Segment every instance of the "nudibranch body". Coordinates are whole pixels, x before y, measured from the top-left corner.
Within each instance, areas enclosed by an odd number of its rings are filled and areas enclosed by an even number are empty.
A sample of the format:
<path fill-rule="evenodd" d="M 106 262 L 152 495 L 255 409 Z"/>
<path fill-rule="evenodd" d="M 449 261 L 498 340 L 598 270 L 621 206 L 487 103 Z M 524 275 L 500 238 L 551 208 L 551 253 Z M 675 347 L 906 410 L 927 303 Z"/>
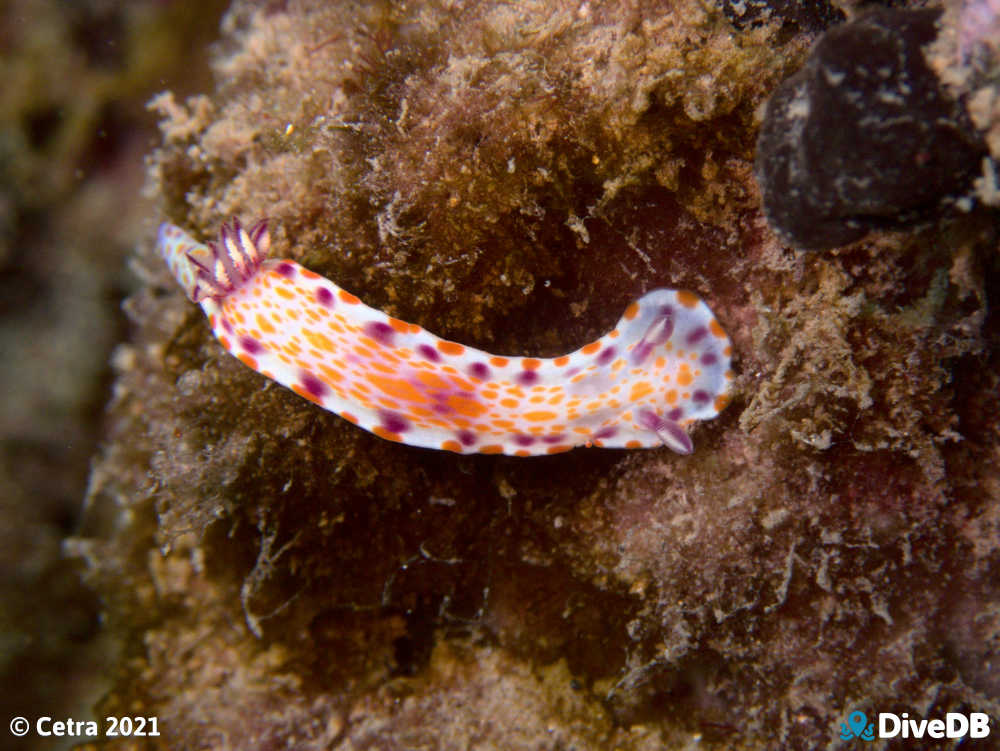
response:
<path fill-rule="evenodd" d="M 658 288 L 629 305 L 613 331 L 569 354 L 552 358 L 493 355 L 434 335 L 419 326 L 387 316 L 325 278 L 290 260 L 265 259 L 270 240 L 264 221 L 244 229 L 235 219 L 215 243 L 200 244 L 173 224 L 160 226 L 158 250 L 191 300 L 201 304 L 221 345 L 250 367 L 343 418 L 387 440 L 456 452 L 529 456 L 560 453 L 581 445 L 614 448 L 648 448 L 666 445 L 685 455 L 693 450 L 685 426 L 716 416 L 728 401 L 731 347 L 727 336 L 707 306 L 692 293 Z"/>

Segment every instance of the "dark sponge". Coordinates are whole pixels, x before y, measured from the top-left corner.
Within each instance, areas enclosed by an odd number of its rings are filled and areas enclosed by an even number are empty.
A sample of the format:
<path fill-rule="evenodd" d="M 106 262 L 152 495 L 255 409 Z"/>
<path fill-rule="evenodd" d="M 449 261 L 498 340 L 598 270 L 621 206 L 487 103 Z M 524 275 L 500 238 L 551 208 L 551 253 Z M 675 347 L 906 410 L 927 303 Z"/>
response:
<path fill-rule="evenodd" d="M 925 61 L 921 46 L 935 39 L 938 10 L 901 10 L 877 9 L 824 33 L 815 45 L 803 68 L 780 85 L 769 100 L 757 145 L 755 173 L 762 190 L 765 214 L 772 228 L 786 241 L 802 249 L 826 249 L 854 241 L 872 229 L 902 228 L 934 217 L 953 198 L 968 191 L 987 150 L 961 104 L 950 98 Z"/>

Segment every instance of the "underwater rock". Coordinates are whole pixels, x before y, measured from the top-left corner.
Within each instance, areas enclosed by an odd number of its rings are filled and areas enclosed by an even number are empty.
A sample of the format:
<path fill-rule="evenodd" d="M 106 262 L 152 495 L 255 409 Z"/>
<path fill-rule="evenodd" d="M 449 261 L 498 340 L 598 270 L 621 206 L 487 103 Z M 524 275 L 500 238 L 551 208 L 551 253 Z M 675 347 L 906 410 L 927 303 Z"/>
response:
<path fill-rule="evenodd" d="M 937 10 L 902 11 L 878 9 L 823 34 L 803 68 L 779 86 L 768 103 L 757 146 L 755 172 L 762 191 L 765 212 L 772 228 L 785 240 L 802 249 L 826 249 L 857 240 L 872 229 L 905 227 L 932 217 L 952 199 L 969 190 L 985 149 L 962 106 L 948 95 L 925 61 L 921 46 L 935 40 Z"/>
<path fill-rule="evenodd" d="M 739 30 L 763 24 L 772 19 L 780 20 L 784 24 L 810 32 L 821 32 L 833 24 L 843 22 L 845 18 L 843 11 L 835 7 L 827 0 L 721 0 L 720 4 L 726 17 Z"/>

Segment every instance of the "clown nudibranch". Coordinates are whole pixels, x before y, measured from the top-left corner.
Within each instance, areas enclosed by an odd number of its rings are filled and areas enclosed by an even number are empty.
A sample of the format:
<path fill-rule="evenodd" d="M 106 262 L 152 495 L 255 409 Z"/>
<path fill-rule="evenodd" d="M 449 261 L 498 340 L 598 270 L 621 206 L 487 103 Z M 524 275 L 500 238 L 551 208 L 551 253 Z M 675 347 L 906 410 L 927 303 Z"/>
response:
<path fill-rule="evenodd" d="M 398 320 L 368 306 L 332 282 L 290 260 L 266 259 L 270 241 L 265 220 L 245 228 L 235 219 L 222 227 L 218 241 L 202 245 L 173 224 L 160 225 L 157 248 L 188 297 L 201 305 L 220 344 L 246 365 L 354 424 L 390 441 L 456 452 L 529 456 L 560 453 L 581 445 L 614 448 L 649 448 L 665 445 L 685 455 L 693 448 L 685 427 L 695 421 L 714 418 L 728 402 L 731 348 L 729 339 L 705 303 L 691 292 L 657 288 L 629 305 L 613 331 L 569 354 L 549 359 L 495 355 L 440 338 L 417 325 Z"/>

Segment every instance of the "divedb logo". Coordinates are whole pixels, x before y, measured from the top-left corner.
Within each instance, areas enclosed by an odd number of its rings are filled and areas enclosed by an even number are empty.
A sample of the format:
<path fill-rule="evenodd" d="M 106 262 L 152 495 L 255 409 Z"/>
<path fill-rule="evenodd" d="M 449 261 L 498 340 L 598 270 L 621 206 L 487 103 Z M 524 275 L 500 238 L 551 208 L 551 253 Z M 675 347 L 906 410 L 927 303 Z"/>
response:
<path fill-rule="evenodd" d="M 844 741 L 855 739 L 865 741 L 872 741 L 876 739 L 907 738 L 955 739 L 959 738 L 980 739 L 988 737 L 990 733 L 989 715 L 980 712 L 964 713 L 948 712 L 943 719 L 910 718 L 908 713 L 897 714 L 886 712 L 877 713 L 877 722 L 870 722 L 864 712 L 855 710 L 848 715 L 845 722 L 841 722 L 839 738 Z"/>

